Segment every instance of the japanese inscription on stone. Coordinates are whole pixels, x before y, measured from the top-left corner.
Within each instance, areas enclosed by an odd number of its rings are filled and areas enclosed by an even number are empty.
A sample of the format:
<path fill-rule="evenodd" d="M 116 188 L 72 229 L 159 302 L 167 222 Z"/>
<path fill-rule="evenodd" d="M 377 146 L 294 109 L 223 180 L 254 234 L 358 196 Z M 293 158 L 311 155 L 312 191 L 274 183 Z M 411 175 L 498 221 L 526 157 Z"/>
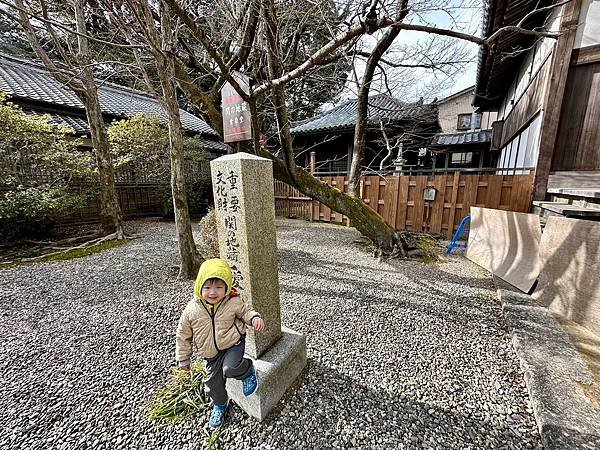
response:
<path fill-rule="evenodd" d="M 241 258 L 238 223 L 242 223 L 239 216 L 240 210 L 240 202 L 238 190 L 238 186 L 239 174 L 231 170 L 227 173 L 218 170 L 215 179 L 215 206 L 219 213 L 217 217 L 223 221 L 224 229 L 226 232 L 225 240 L 226 252 L 224 256 L 231 266 L 234 278 L 234 285 L 238 290 L 243 291 L 245 286 L 243 284 L 244 278 L 239 268 Z"/>

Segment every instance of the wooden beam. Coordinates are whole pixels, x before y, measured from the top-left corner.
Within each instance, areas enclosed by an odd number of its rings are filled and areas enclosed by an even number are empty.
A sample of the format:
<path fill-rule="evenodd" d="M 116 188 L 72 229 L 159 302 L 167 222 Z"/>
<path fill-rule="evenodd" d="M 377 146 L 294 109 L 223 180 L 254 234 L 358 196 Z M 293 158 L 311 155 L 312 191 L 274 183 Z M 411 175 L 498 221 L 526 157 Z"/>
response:
<path fill-rule="evenodd" d="M 592 46 L 574 49 L 573 52 L 571 65 L 574 66 L 592 63 L 599 62 L 600 60 L 600 44 Z"/>
<path fill-rule="evenodd" d="M 545 94 L 543 106 L 544 113 L 541 124 L 539 153 L 534 180 L 534 200 L 545 200 L 547 192 L 547 183 L 552 161 L 567 78 L 582 4 L 582 0 L 575 0 L 563 6 L 563 13 L 560 26 L 561 35 L 557 41 L 553 52 L 550 70 L 550 77 Z"/>

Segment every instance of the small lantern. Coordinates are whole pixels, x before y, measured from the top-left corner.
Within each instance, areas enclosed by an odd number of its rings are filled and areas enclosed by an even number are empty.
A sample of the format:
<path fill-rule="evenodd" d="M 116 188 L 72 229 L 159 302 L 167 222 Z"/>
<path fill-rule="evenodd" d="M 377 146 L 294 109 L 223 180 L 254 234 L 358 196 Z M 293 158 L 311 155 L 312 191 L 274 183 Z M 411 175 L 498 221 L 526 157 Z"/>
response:
<path fill-rule="evenodd" d="M 437 190 L 436 188 L 432 187 L 428 187 L 423 190 L 423 197 L 425 201 L 434 201 L 436 196 Z"/>

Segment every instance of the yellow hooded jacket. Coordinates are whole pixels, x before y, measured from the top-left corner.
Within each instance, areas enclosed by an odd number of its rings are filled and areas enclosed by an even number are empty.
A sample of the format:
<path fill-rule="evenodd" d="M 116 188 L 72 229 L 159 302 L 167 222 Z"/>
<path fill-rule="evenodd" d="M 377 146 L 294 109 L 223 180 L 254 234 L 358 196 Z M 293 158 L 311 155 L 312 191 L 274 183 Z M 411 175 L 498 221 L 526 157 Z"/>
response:
<path fill-rule="evenodd" d="M 176 358 L 178 362 L 189 360 L 194 350 L 200 357 L 207 359 L 216 356 L 219 351 L 228 349 L 237 343 L 246 332 L 246 325 L 251 325 L 252 319 L 260 316 L 257 312 L 250 309 L 232 287 L 233 278 L 231 270 L 227 262 L 221 259 L 208 259 L 201 266 L 194 287 L 194 298 L 189 301 L 182 314 L 179 321 L 176 334 Z M 227 287 L 226 296 L 221 302 L 213 306 L 202 299 L 201 290 L 204 283 L 210 278 L 218 278 L 224 281 Z"/>

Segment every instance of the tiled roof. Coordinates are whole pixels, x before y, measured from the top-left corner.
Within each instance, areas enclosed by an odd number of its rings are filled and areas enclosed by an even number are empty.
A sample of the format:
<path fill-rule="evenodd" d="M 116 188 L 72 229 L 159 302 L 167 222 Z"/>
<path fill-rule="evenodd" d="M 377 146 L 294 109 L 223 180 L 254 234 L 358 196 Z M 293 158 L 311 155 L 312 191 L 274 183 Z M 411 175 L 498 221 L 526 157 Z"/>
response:
<path fill-rule="evenodd" d="M 84 110 L 84 106 L 75 94 L 69 89 L 54 79 L 49 72 L 38 65 L 29 61 L 24 61 L 8 55 L 0 54 L 0 89 L 11 97 L 33 101 L 57 108 L 64 107 Z M 167 116 L 160 104 L 152 97 L 146 93 L 129 88 L 108 83 L 99 85 L 99 98 L 103 114 L 120 118 L 130 117 L 142 113 L 152 116 L 158 116 L 162 123 L 166 123 Z M 217 135 L 215 131 L 199 118 L 185 111 L 180 109 L 182 125 L 188 131 L 211 135 Z"/>
<path fill-rule="evenodd" d="M 30 107 L 23 107 L 22 109 L 25 113 L 30 115 L 41 116 L 46 114 L 51 117 L 49 121 L 51 124 L 58 125 L 66 125 L 72 128 L 76 133 L 81 134 L 85 134 L 89 133 L 89 127 L 85 118 L 73 115 L 62 114 L 54 113 L 49 113 L 39 110 L 34 109 Z"/>
<path fill-rule="evenodd" d="M 406 103 L 385 94 L 369 97 L 368 118 L 368 124 L 378 124 L 380 119 L 393 121 L 414 120 L 428 122 L 433 122 L 437 121 L 436 107 L 432 105 L 424 105 L 420 103 Z M 308 134 L 317 132 L 350 129 L 355 126 L 357 110 L 357 98 L 346 102 L 339 106 L 298 124 L 291 129 L 291 133 L 295 135 Z"/>
<path fill-rule="evenodd" d="M 492 130 L 479 130 L 475 131 L 471 131 L 451 133 L 440 133 L 435 135 L 432 139 L 431 145 L 436 146 L 446 146 L 461 145 L 478 144 L 491 142 L 491 138 Z"/>
<path fill-rule="evenodd" d="M 63 124 L 68 126 L 74 129 L 77 134 L 86 134 L 90 131 L 87 121 L 83 118 L 77 116 L 53 113 L 49 113 L 33 109 L 29 107 L 26 107 L 22 110 L 27 114 L 39 116 L 46 114 L 51 117 L 49 122 L 56 125 Z M 227 145 L 215 139 L 217 137 L 205 135 L 207 137 L 205 138 L 197 136 L 195 139 L 199 140 L 203 149 L 214 152 L 221 153 L 225 153 L 230 149 Z"/>

